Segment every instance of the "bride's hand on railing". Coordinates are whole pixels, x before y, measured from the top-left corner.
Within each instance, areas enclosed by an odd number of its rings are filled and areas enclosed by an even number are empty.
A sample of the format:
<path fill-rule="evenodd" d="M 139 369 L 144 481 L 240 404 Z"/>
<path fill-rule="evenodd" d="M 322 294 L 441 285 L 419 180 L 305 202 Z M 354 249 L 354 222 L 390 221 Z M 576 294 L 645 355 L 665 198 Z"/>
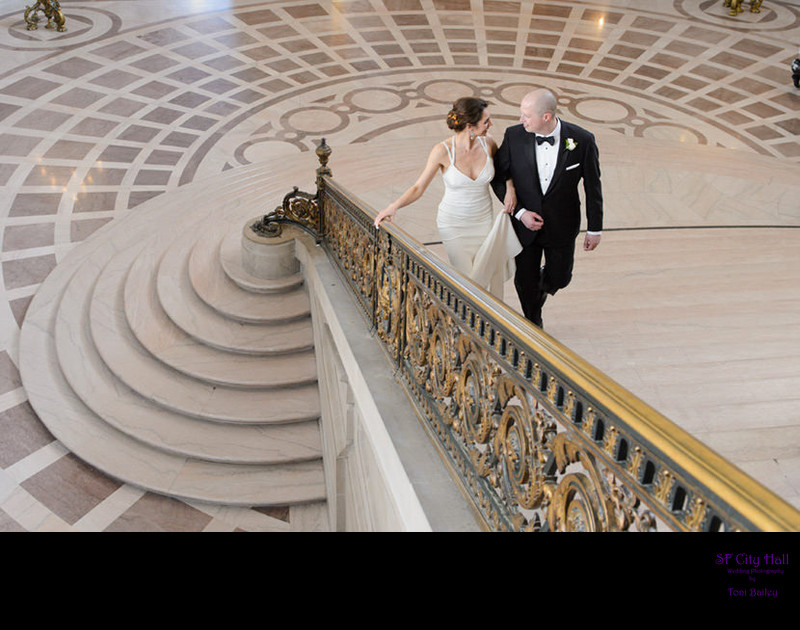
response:
<path fill-rule="evenodd" d="M 388 207 L 380 212 L 377 216 L 374 222 L 374 227 L 379 228 L 381 223 L 385 220 L 392 224 L 394 216 L 396 212 L 396 209 Z"/>

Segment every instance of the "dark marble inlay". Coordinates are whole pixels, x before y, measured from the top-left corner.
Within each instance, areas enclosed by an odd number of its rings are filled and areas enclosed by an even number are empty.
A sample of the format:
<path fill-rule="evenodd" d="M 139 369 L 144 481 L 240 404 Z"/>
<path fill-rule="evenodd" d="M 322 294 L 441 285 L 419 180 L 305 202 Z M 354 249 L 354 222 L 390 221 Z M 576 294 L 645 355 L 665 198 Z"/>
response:
<path fill-rule="evenodd" d="M 177 164 L 183 155 L 183 153 L 174 151 L 162 150 L 153 150 L 145 161 L 146 164 L 159 165 L 173 166 Z"/>
<path fill-rule="evenodd" d="M 242 90 L 229 96 L 232 99 L 247 104 L 251 104 L 265 97 L 263 93 L 247 88 L 249 89 Z M 322 71 L 327 73 L 327 69 L 322 67 Z"/>
<path fill-rule="evenodd" d="M 648 17 L 641 16 L 637 16 L 630 25 L 634 28 L 650 31 L 666 32 L 675 26 L 675 22 Z"/>
<path fill-rule="evenodd" d="M 172 51 L 191 60 L 213 54 L 217 54 L 221 51 L 203 42 L 193 42 L 193 43 L 178 47 Z"/>
<path fill-rule="evenodd" d="M 265 45 L 240 51 L 238 52 L 254 60 L 259 61 L 280 55 L 275 49 Z"/>
<path fill-rule="evenodd" d="M 75 125 L 69 132 L 72 134 L 94 137 L 107 137 L 120 123 L 117 121 L 112 121 L 104 119 L 90 117 L 82 120 Z"/>
<path fill-rule="evenodd" d="M 69 140 L 60 140 L 55 143 L 45 152 L 44 157 L 50 159 L 61 159 L 80 160 L 86 157 L 90 151 L 94 148 L 95 144 Z"/>
<path fill-rule="evenodd" d="M 717 31 L 713 31 L 699 27 L 693 26 L 688 26 L 681 34 L 682 37 L 689 40 L 703 41 L 709 44 L 717 44 L 727 38 L 728 34 Z"/>
<path fill-rule="evenodd" d="M 104 530 L 106 532 L 201 532 L 213 518 L 183 502 L 172 498 L 148 493 L 143 496 Z"/>
<path fill-rule="evenodd" d="M 707 96 L 721 101 L 728 104 L 734 104 L 748 97 L 732 90 L 722 87 L 708 92 Z"/>
<path fill-rule="evenodd" d="M 260 10 L 258 11 L 253 11 L 245 13 L 237 13 L 235 17 L 246 24 L 253 25 L 277 21 L 280 19 L 272 10 Z"/>
<path fill-rule="evenodd" d="M 301 19 L 311 17 L 327 16 L 328 14 L 327 10 L 319 4 L 305 4 L 298 6 L 290 6 L 284 7 L 284 10 L 295 19 Z"/>
<path fill-rule="evenodd" d="M 795 158 L 800 156 L 800 145 L 795 141 L 791 141 L 793 142 L 788 142 L 771 145 L 771 146 L 784 156 L 788 158 Z"/>
<path fill-rule="evenodd" d="M 82 183 L 83 186 L 117 186 L 122 182 L 127 172 L 127 169 L 115 168 L 96 167 L 90 169 Z"/>
<path fill-rule="evenodd" d="M 132 116 L 138 112 L 147 105 L 145 103 L 126 98 L 118 98 L 102 107 L 99 112 L 119 116 L 125 118 Z"/>
<path fill-rule="evenodd" d="M 737 126 L 751 122 L 753 119 L 737 111 L 729 111 L 727 112 L 723 112 L 718 115 L 719 118 L 733 125 Z"/>
<path fill-rule="evenodd" d="M 74 172 L 74 167 L 69 167 L 46 165 L 33 167 L 25 180 L 23 185 L 28 186 L 64 186 L 68 184 Z"/>
<path fill-rule="evenodd" d="M 752 65 L 757 61 L 756 59 L 727 52 L 721 52 L 710 59 L 711 62 L 730 67 L 740 70 Z"/>
<path fill-rule="evenodd" d="M 21 106 L 8 103 L 4 103 L 0 102 L 0 121 L 4 120 L 14 113 L 20 110 Z"/>
<path fill-rule="evenodd" d="M 13 315 L 19 327 L 22 326 L 28 308 L 34 296 L 28 296 L 9 301 L 9 305 Z M 5 434 L 2 428 L 0 428 L 0 434 Z"/>
<path fill-rule="evenodd" d="M 76 194 L 73 204 L 73 213 L 99 212 L 112 211 L 115 209 L 117 192 L 107 191 L 105 192 L 80 192 Z"/>
<path fill-rule="evenodd" d="M 121 140 L 146 143 L 153 139 L 160 131 L 159 129 L 140 125 L 132 125 L 125 128 L 117 137 Z"/>
<path fill-rule="evenodd" d="M 38 473 L 19 484 L 35 498 L 69 524 L 74 524 L 123 485 L 107 477 L 69 453 L 59 459 Z"/>
<path fill-rule="evenodd" d="M 7 410 L 0 414 L 0 435 L 4 436 L 0 443 L 0 467 L 7 468 L 54 441 L 53 437 L 35 414 L 30 404 L 26 401 Z"/>
<path fill-rule="evenodd" d="M 242 46 L 255 44 L 259 40 L 246 33 L 237 31 L 232 33 L 213 38 L 214 40 L 226 48 L 237 48 Z"/>
<path fill-rule="evenodd" d="M 161 142 L 162 145 L 173 146 L 184 148 L 187 148 L 197 140 L 199 136 L 192 134 L 185 133 L 177 131 L 173 131 L 166 136 Z"/>
<path fill-rule="evenodd" d="M 34 136 L 25 136 L 5 133 L 0 136 L 0 155 L 7 156 L 24 157 L 29 155 L 42 139 Z"/>
<path fill-rule="evenodd" d="M 619 40 L 628 43 L 647 46 L 651 46 L 659 40 L 659 36 L 633 31 L 627 31 L 620 35 Z"/>
<path fill-rule="evenodd" d="M 128 205 L 129 209 L 141 204 L 153 198 L 158 196 L 164 192 L 163 190 L 149 190 L 145 191 L 132 191 L 129 196 Z"/>
<path fill-rule="evenodd" d="M 133 94 L 156 100 L 160 99 L 180 88 L 158 81 L 151 81 L 131 91 Z"/>
<path fill-rule="evenodd" d="M 131 42 L 127 41 L 120 41 L 88 51 L 91 53 L 113 61 L 117 61 L 132 56 L 144 53 L 146 49 Z"/>
<path fill-rule="evenodd" d="M 429 22 L 427 18 L 424 14 L 396 14 L 391 17 L 397 25 L 401 27 L 406 26 L 429 26 Z"/>
<path fill-rule="evenodd" d="M 765 125 L 751 127 L 746 129 L 747 132 L 760 139 L 765 141 L 783 137 L 783 135 L 772 127 Z"/>
<path fill-rule="evenodd" d="M 200 131 L 206 131 L 218 122 L 217 120 L 199 115 L 196 115 L 191 117 L 181 124 L 181 127 L 189 129 L 194 129 Z"/>
<path fill-rule="evenodd" d="M 189 109 L 194 109 L 205 103 L 211 99 L 211 97 L 206 95 L 190 92 L 185 92 L 180 94 L 169 101 L 170 104 L 177 105 Z"/>
<path fill-rule="evenodd" d="M 103 150 L 98 159 L 101 162 L 105 163 L 109 162 L 116 163 L 132 163 L 142 151 L 141 147 L 135 147 L 119 145 L 110 145 Z"/>
<path fill-rule="evenodd" d="M 11 96 L 33 100 L 37 100 L 46 94 L 61 87 L 63 84 L 35 77 L 27 77 L 11 84 L 0 90 L 0 94 L 5 94 Z"/>
<path fill-rule="evenodd" d="M 143 59 L 130 63 L 130 66 L 148 73 L 154 73 L 161 72 L 175 65 L 180 62 L 160 54 L 153 54 Z"/>
<path fill-rule="evenodd" d="M 138 172 L 133 185 L 157 185 L 162 186 L 168 184 L 172 171 L 152 170 L 143 169 Z"/>
<path fill-rule="evenodd" d="M 3 251 L 11 251 L 50 246 L 54 245 L 54 223 L 45 223 L 41 224 L 16 226 L 6 226 L 4 230 L 3 239 Z M 0 374 L 0 382 L 2 379 L 2 374 Z"/>
<path fill-rule="evenodd" d="M 62 112 L 40 109 L 28 114 L 16 123 L 17 128 L 46 131 L 53 131 L 73 116 Z"/>
<path fill-rule="evenodd" d="M 57 76 L 76 79 L 104 67 L 101 64 L 85 59 L 78 57 L 73 57 L 46 67 L 44 71 Z"/>
<path fill-rule="evenodd" d="M 226 72 L 237 67 L 243 66 L 246 62 L 229 55 L 224 55 L 204 61 L 203 64 L 221 72 Z"/>
<path fill-rule="evenodd" d="M 16 170 L 18 165 L 14 164 L 0 164 L 0 186 L 5 186 L 8 182 L 13 174 Z"/>
<path fill-rule="evenodd" d="M 146 41 L 156 46 L 168 46 L 177 42 L 187 39 L 189 36 L 173 28 L 169 27 L 160 30 L 147 32 L 138 36 L 141 40 Z"/>
<path fill-rule="evenodd" d="M 85 108 L 93 104 L 97 101 L 105 97 L 105 94 L 98 92 L 82 88 L 74 88 L 54 98 L 51 102 L 79 109 Z"/>
<path fill-rule="evenodd" d="M 22 382 L 17 368 L 6 351 L 0 351 L 0 394 L 4 394 L 22 386 Z"/>
<path fill-rule="evenodd" d="M 157 107 L 143 116 L 142 115 L 142 120 L 169 125 L 179 118 L 184 115 L 184 112 L 170 108 L 164 107 Z"/>
<path fill-rule="evenodd" d="M 62 193 L 24 193 L 17 193 L 9 211 L 9 216 L 13 217 L 55 215 L 62 197 Z"/>
<path fill-rule="evenodd" d="M 190 67 L 184 67 L 169 75 L 167 78 L 187 84 L 190 84 L 211 76 L 210 73 L 207 72 L 198 68 Z"/>
<path fill-rule="evenodd" d="M 2 263 L 3 271 L 3 276 L 6 289 L 14 289 L 39 284 L 43 281 L 56 266 L 56 260 L 54 255 L 50 254 L 47 255 L 6 261 Z"/>
<path fill-rule="evenodd" d="M 111 218 L 98 218 L 100 219 L 74 220 L 70 223 L 70 237 L 72 242 L 80 242 L 86 239 L 97 230 L 110 221 L 111 221 Z"/>
<path fill-rule="evenodd" d="M 131 84 L 141 80 L 143 76 L 120 70 L 113 70 L 89 80 L 90 83 L 114 90 L 118 90 Z"/>
<path fill-rule="evenodd" d="M 206 34 L 210 34 L 234 28 L 232 24 L 222 17 L 211 17 L 209 18 L 203 19 L 187 24 L 188 28 L 194 30 L 199 33 Z"/>

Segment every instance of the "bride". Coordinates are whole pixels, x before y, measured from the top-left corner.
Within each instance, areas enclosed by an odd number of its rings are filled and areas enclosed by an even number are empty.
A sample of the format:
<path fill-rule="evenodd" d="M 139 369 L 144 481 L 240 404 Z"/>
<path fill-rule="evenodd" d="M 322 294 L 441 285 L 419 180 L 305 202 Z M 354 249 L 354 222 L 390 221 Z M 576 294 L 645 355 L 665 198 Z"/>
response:
<path fill-rule="evenodd" d="M 425 167 L 417 181 L 396 200 L 379 213 L 374 222 L 376 229 L 385 220 L 392 223 L 397 210 L 413 203 L 421 197 L 437 173 L 441 171 L 446 190 L 438 208 L 436 223 L 450 263 L 459 271 L 502 300 L 503 294 L 503 282 L 513 274 L 514 256 L 522 250 L 506 213 L 512 212 L 516 205 L 516 194 L 511 180 L 507 181 L 507 190 L 504 200 L 504 211 L 493 221 L 492 199 L 490 184 L 495 174 L 493 158 L 498 145 L 487 133 L 492 124 L 485 100 L 469 97 L 456 100 L 447 116 L 447 124 L 456 134 L 434 146 L 430 153 Z"/>

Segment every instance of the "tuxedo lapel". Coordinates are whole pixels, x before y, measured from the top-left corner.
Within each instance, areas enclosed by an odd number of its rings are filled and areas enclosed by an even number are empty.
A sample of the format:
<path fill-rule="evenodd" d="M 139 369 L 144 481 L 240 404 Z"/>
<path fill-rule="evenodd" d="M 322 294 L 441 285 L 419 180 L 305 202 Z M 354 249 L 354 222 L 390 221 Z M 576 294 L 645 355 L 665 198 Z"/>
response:
<path fill-rule="evenodd" d="M 559 145 L 558 149 L 556 165 L 550 185 L 548 188 L 548 193 L 554 190 L 557 184 L 559 178 L 565 169 L 567 153 L 566 142 L 567 138 L 571 137 L 571 133 L 569 128 L 569 124 L 562 120 Z"/>
<path fill-rule="evenodd" d="M 530 209 L 538 212 L 541 207 L 541 200 L 542 196 L 538 170 L 538 166 L 536 158 L 536 147 L 535 134 L 526 132 L 524 136 L 525 140 L 524 151 L 525 164 L 529 167 L 529 171 L 531 175 L 531 190 L 534 196 L 535 207 Z"/>

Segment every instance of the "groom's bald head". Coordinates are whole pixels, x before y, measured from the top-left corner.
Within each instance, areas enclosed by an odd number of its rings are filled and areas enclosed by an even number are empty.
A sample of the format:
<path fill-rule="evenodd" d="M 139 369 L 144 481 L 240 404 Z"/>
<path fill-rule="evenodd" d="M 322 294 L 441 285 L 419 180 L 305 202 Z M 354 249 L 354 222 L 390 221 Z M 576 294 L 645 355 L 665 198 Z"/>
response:
<path fill-rule="evenodd" d="M 520 106 L 521 115 L 520 120 L 527 132 L 547 135 L 556 127 L 556 119 L 557 99 L 551 91 L 544 88 L 540 88 L 528 92 L 523 99 Z"/>

